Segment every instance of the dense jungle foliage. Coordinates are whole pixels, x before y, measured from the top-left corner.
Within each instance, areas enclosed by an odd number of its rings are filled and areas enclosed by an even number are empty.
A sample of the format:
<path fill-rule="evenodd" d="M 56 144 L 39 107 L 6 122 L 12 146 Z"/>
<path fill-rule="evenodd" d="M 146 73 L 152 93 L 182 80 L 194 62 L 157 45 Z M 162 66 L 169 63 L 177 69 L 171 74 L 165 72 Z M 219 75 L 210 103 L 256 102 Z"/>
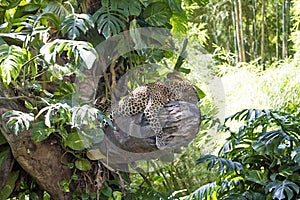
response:
<path fill-rule="evenodd" d="M 0 2 L 0 200 L 9 199 L 248 199 L 300 199 L 300 109 L 300 73 L 299 69 L 300 53 L 300 0 L 220 0 L 53 0 L 9 0 Z M 111 92 L 123 75 L 131 71 L 148 70 L 149 74 L 140 76 L 146 83 L 166 79 L 166 73 L 176 71 L 195 85 L 201 98 L 198 105 L 202 113 L 200 130 L 194 140 L 179 154 L 169 155 L 156 159 L 164 163 L 163 168 L 153 160 L 147 161 L 155 170 L 138 169 L 135 162 L 128 164 L 129 171 L 117 170 L 105 164 L 106 156 L 91 148 L 104 140 L 104 132 L 95 121 L 112 125 L 109 117 L 105 112 L 107 108 L 103 101 L 109 105 Z M 91 70 L 90 59 L 98 56 L 99 52 L 103 53 L 107 65 L 99 82 L 97 94 L 102 106 L 94 107 L 89 104 L 78 103 L 81 99 L 76 95 L 80 89 L 74 80 L 84 80 L 85 72 Z M 134 38 L 133 49 L 124 53 L 124 44 L 118 44 L 116 38 L 122 34 L 126 43 L 129 37 Z M 135 31 L 150 27 L 157 31 L 145 44 L 141 38 L 145 32 Z M 101 46 L 110 43 L 109 49 Z M 148 69 L 149 64 L 156 67 Z"/>

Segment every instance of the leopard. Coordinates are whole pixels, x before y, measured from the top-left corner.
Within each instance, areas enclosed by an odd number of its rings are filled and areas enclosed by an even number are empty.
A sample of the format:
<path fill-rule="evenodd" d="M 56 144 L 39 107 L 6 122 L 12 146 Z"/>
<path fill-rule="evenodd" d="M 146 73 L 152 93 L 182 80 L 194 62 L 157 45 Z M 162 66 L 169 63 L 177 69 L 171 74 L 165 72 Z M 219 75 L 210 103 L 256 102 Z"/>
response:
<path fill-rule="evenodd" d="M 149 123 L 151 129 L 154 131 L 156 139 L 156 147 L 159 149 L 164 149 L 168 146 L 164 138 L 164 133 L 158 117 L 159 111 L 164 105 L 170 101 L 184 101 L 197 104 L 200 99 L 196 89 L 193 84 L 187 81 L 169 81 L 165 82 L 161 81 L 157 81 L 140 86 L 135 89 L 123 98 L 116 103 L 112 105 L 112 114 L 111 112 L 113 118 L 120 116 L 125 117 L 130 117 L 136 115 L 140 113 L 144 113 L 145 117 Z"/>

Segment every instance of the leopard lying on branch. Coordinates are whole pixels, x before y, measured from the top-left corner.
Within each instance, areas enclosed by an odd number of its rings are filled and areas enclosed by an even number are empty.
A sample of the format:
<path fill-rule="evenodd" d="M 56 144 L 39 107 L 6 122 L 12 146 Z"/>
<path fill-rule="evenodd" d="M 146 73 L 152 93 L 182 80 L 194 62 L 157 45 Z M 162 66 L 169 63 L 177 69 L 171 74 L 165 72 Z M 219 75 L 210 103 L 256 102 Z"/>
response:
<path fill-rule="evenodd" d="M 115 104 L 112 105 L 112 115 L 114 119 L 119 116 L 126 117 L 137 115 L 139 113 L 143 112 L 146 118 L 149 122 L 150 127 L 154 132 L 156 136 L 156 146 L 160 149 L 166 148 L 167 144 L 165 140 L 164 133 L 158 117 L 159 110 L 167 103 L 170 101 L 185 101 L 196 104 L 200 99 L 194 86 L 190 83 L 186 81 L 180 81 L 176 82 L 157 82 L 151 83 L 141 86 L 137 88 Z"/>

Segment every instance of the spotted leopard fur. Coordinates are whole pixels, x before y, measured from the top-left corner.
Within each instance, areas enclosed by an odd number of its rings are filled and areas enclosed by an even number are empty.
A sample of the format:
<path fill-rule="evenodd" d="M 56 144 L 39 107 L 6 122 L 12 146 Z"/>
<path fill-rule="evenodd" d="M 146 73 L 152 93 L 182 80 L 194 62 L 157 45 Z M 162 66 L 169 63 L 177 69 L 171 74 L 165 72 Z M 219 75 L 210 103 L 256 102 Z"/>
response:
<path fill-rule="evenodd" d="M 137 88 L 117 103 L 112 106 L 112 112 L 113 118 L 119 116 L 127 117 L 128 116 L 133 116 L 139 113 L 144 112 L 146 118 L 149 122 L 151 128 L 154 132 L 156 136 L 156 145 L 159 149 L 163 149 L 166 147 L 166 143 L 163 138 L 164 138 L 164 133 L 158 118 L 158 113 L 160 109 L 168 102 L 172 100 L 175 101 L 185 101 L 195 103 L 199 102 L 199 97 L 195 88 L 191 83 L 184 81 L 180 81 L 178 82 L 157 82 L 151 83 L 141 86 Z"/>

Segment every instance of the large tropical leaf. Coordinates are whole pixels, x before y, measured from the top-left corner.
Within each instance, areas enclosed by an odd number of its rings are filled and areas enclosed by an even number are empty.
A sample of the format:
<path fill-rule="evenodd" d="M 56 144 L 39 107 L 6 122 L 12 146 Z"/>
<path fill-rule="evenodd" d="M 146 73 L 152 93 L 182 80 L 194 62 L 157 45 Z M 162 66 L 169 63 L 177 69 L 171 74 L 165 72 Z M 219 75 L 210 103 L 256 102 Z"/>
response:
<path fill-rule="evenodd" d="M 47 5 L 43 11 L 43 13 L 52 13 L 57 15 L 60 19 L 61 20 L 63 20 L 66 16 L 72 12 L 72 6 L 68 3 L 62 3 L 58 1 L 51 1 L 47 2 Z"/>
<path fill-rule="evenodd" d="M 24 63 L 26 62 L 27 54 L 26 50 L 14 45 L 8 46 L 10 45 L 4 44 L 0 46 L 0 77 L 6 87 L 7 86 L 13 81 L 16 80 Z"/>
<path fill-rule="evenodd" d="M 7 112 L 2 115 L 2 118 L 5 122 L 6 120 L 6 126 L 15 133 L 16 136 L 18 133 L 29 129 L 31 123 L 34 119 L 34 117 L 32 113 L 26 113 L 19 111 L 12 110 Z"/>
<path fill-rule="evenodd" d="M 200 158 L 196 161 L 197 164 L 209 161 L 209 167 L 210 169 L 214 167 L 217 163 L 219 164 L 219 168 L 220 174 L 221 175 L 225 172 L 229 173 L 233 171 L 242 171 L 243 169 L 243 165 L 242 167 L 241 163 L 235 161 L 229 160 L 219 157 L 212 155 L 206 155 Z"/>
<path fill-rule="evenodd" d="M 126 16 L 139 16 L 141 12 L 142 8 L 140 2 L 141 1 L 124 0 L 121 1 L 117 0 L 116 1 L 112 1 L 116 4 L 114 5 L 120 9 L 124 10 L 124 14 L 126 14 Z"/>
<path fill-rule="evenodd" d="M 272 192 L 273 198 L 271 199 L 276 199 L 280 200 L 285 199 L 290 200 L 294 198 L 295 196 L 295 194 L 299 194 L 299 187 L 296 183 L 286 180 L 282 181 L 275 181 L 270 183 L 266 186 L 265 191 L 266 193 L 271 192 Z"/>
<path fill-rule="evenodd" d="M 208 199 L 212 198 L 212 199 L 216 198 L 216 194 L 217 190 L 216 182 L 212 182 L 214 183 L 209 183 L 205 185 L 202 186 L 195 191 L 191 194 L 189 196 L 185 196 L 184 198 L 181 199 L 190 200 L 197 200 Z"/>
<path fill-rule="evenodd" d="M 245 175 L 245 179 L 247 180 L 261 185 L 265 185 L 267 181 L 268 178 L 266 173 L 264 172 L 262 172 L 258 170 L 249 170 Z"/>
<path fill-rule="evenodd" d="M 13 8 L 19 4 L 21 0 L 1 0 L 0 3 L 0 9 L 7 10 Z"/>
<path fill-rule="evenodd" d="M 170 22 L 172 26 L 172 30 L 171 30 L 173 34 L 185 34 L 187 30 L 187 27 L 188 21 L 186 13 L 184 9 L 182 9 L 181 4 L 182 1 L 180 0 L 168 0 L 170 9 L 171 9 L 172 13 L 172 17 L 170 18 Z"/>
<path fill-rule="evenodd" d="M 143 13 L 143 17 L 144 19 L 149 25 L 154 26 L 163 26 L 169 23 L 172 15 L 172 12 L 168 4 L 161 2 L 154 2 L 156 3 L 152 3 L 148 6 L 146 8 Z"/>
<path fill-rule="evenodd" d="M 283 131 L 279 130 L 276 130 L 268 132 L 262 134 L 258 139 L 258 140 L 253 142 L 252 145 L 252 146 L 255 151 L 263 153 L 269 155 L 275 155 L 280 153 L 284 151 L 288 147 L 290 147 L 291 142 L 295 141 L 296 143 L 297 141 L 297 139 L 289 135 Z"/>
<path fill-rule="evenodd" d="M 53 41 L 53 42 L 45 44 L 41 49 L 40 51 L 42 55 L 44 55 L 45 60 L 49 63 L 54 64 L 56 61 L 57 56 L 63 54 L 61 53 L 66 52 L 68 58 L 70 63 L 74 63 L 76 66 L 82 60 L 81 65 L 85 65 L 87 68 L 91 68 L 93 63 L 95 60 L 97 56 L 97 54 L 95 50 L 90 43 L 82 41 L 66 40 L 57 39 Z"/>
<path fill-rule="evenodd" d="M 69 121 L 69 120 L 71 117 L 70 111 L 70 107 L 68 104 L 62 103 L 58 103 L 54 104 L 51 104 L 46 107 L 45 107 L 39 111 L 35 118 L 37 119 L 39 116 L 45 112 L 45 118 L 44 122 L 46 126 L 50 128 L 54 126 L 52 125 L 56 123 L 64 124 Z"/>
<path fill-rule="evenodd" d="M 66 17 L 63 21 L 61 25 L 61 31 L 63 35 L 66 35 L 67 33 L 68 38 L 73 40 L 79 37 L 80 35 L 80 33 L 86 34 L 89 29 L 93 27 L 94 27 L 94 22 L 93 24 L 92 17 L 88 14 L 78 14 L 74 13 L 67 16 Z"/>
<path fill-rule="evenodd" d="M 93 16 L 93 18 L 96 24 L 98 32 L 103 35 L 106 39 L 122 31 L 125 27 L 126 15 L 127 14 L 124 10 L 114 6 L 109 6 L 108 3 L 104 3 L 103 5 L 102 3 L 102 8 L 97 11 Z"/>
<path fill-rule="evenodd" d="M 296 147 L 296 148 L 292 150 L 291 155 L 291 156 L 294 161 L 295 162 L 299 164 L 300 166 L 300 146 Z"/>
<path fill-rule="evenodd" d="M 76 106 L 71 109 L 72 115 L 71 125 L 74 127 L 80 127 L 84 125 L 88 125 L 92 128 L 96 128 L 95 126 L 95 122 L 98 118 L 98 111 L 96 108 L 88 106 L 89 105 L 85 105 L 81 106 Z"/>

